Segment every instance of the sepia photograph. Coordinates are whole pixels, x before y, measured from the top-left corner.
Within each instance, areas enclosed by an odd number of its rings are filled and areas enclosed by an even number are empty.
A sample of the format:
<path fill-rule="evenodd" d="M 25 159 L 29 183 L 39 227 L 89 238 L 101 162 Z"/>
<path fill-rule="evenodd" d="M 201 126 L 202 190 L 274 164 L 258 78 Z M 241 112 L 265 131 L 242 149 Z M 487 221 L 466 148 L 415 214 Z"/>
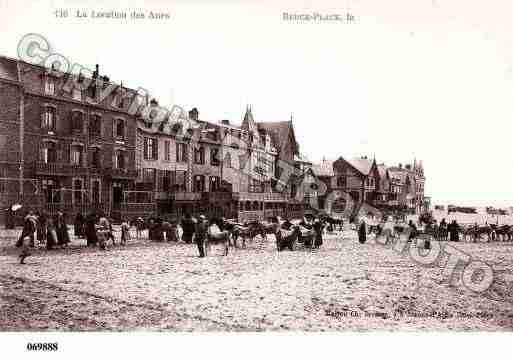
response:
<path fill-rule="evenodd" d="M 344 342 L 349 356 L 378 356 L 385 347 L 424 346 L 435 341 L 476 354 L 496 344 L 480 345 L 482 339 L 507 343 L 513 329 L 513 164 L 511 153 L 513 105 L 513 5 L 503 1 L 473 2 L 454 0 L 310 0 L 28 1 L 0 0 L 0 341 L 7 343 L 9 357 L 33 356 L 35 351 L 64 356 L 149 355 L 171 345 L 174 356 L 239 355 L 256 356 L 332 356 Z"/>

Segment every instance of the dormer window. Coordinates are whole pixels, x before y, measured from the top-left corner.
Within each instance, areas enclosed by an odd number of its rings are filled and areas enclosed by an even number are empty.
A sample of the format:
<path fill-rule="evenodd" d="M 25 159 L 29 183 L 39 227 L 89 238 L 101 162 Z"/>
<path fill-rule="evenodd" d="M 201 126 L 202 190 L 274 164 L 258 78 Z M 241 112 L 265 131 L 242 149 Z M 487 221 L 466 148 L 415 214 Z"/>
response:
<path fill-rule="evenodd" d="M 72 93 L 72 97 L 74 100 L 81 101 L 82 99 L 82 92 L 80 87 L 78 86 L 77 86 L 73 88 Z"/>
<path fill-rule="evenodd" d="M 55 95 L 55 78 L 51 76 L 46 76 L 45 81 L 45 94 L 50 95 Z"/>

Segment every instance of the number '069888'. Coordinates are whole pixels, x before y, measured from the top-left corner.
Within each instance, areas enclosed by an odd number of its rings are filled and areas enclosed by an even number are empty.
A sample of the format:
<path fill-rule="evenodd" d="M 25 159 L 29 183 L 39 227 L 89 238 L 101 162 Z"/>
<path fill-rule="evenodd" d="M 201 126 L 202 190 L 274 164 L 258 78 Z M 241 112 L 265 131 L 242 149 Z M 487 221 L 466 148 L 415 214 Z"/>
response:
<path fill-rule="evenodd" d="M 27 350 L 30 351 L 57 351 L 58 349 L 58 343 L 27 343 Z"/>

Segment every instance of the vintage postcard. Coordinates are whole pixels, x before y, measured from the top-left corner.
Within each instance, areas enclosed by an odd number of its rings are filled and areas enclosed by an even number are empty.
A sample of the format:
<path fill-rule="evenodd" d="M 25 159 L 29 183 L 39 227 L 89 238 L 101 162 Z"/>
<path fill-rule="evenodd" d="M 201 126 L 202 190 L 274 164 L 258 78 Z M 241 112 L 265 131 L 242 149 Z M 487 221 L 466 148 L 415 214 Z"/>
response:
<path fill-rule="evenodd" d="M 262 357 L 258 350 L 269 350 L 276 355 L 333 356 L 342 341 L 361 347 L 345 355 L 361 355 L 360 350 L 373 350 L 381 356 L 388 342 L 408 333 L 436 335 L 443 333 L 449 347 L 457 333 L 481 333 L 459 347 L 470 348 L 485 337 L 513 330 L 513 163 L 510 144 L 513 132 L 513 5 L 502 1 L 478 2 L 452 0 L 188 1 L 28 1 L 0 0 L 0 336 L 15 357 L 44 352 L 70 357 L 82 355 L 150 355 L 146 348 L 186 345 L 192 356 L 209 356 L 218 337 L 226 351 L 237 341 L 238 355 Z M 367 344 L 385 334 L 377 346 Z M 196 345 L 210 337 L 211 346 Z"/>

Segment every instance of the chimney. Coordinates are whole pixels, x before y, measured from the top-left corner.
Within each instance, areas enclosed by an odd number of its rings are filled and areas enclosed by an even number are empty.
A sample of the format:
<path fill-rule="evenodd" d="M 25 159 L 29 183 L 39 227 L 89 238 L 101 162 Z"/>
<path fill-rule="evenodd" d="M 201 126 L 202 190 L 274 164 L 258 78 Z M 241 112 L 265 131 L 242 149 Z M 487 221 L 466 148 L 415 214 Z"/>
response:
<path fill-rule="evenodd" d="M 193 109 L 189 111 L 189 119 L 196 121 L 198 121 L 199 117 L 199 113 L 197 109 L 198 108 L 193 108 Z"/>
<path fill-rule="evenodd" d="M 402 163 L 399 163 L 398 167 L 400 168 L 398 169 L 402 169 Z"/>
<path fill-rule="evenodd" d="M 93 73 L 93 78 L 95 79 L 99 77 L 99 64 L 96 64 L 95 67 L 96 68 L 94 72 Z"/>
<path fill-rule="evenodd" d="M 226 125 L 230 125 L 230 124 L 229 120 L 221 120 L 221 124 Z"/>

